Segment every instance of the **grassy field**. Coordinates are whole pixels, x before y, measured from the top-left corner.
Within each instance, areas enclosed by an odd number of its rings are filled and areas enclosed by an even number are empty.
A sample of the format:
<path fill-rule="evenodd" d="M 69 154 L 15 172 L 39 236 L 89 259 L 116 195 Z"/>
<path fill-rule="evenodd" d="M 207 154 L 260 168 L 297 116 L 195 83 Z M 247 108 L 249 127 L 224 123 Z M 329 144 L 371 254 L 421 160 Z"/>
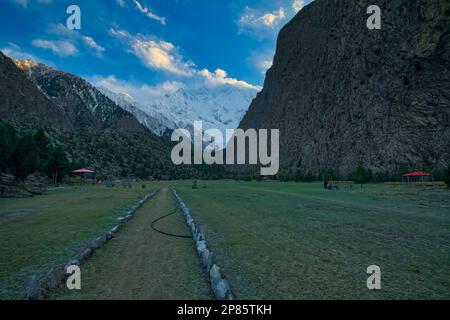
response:
<path fill-rule="evenodd" d="M 442 189 L 426 189 L 379 185 L 369 185 L 349 191 L 326 191 L 318 184 L 306 184 L 267 182 L 199 181 L 199 189 L 192 189 L 192 182 L 149 182 L 145 191 L 136 186 L 132 189 L 87 186 L 83 189 L 65 188 L 52 190 L 48 195 L 25 199 L 0 199 L 0 299 L 19 298 L 27 275 L 37 272 L 43 274 L 52 263 L 65 262 L 99 234 L 112 226 L 116 217 L 147 192 L 157 187 L 175 186 L 192 211 L 218 261 L 238 298 L 249 299 L 450 299 L 450 191 Z M 116 237 L 97 253 L 82 268 L 82 291 L 78 292 L 59 291 L 50 297 L 56 299 L 208 299 L 212 297 L 191 240 L 166 237 L 149 228 L 152 220 L 174 210 L 175 204 L 167 189 L 163 189 L 159 195 L 147 203 Z M 382 269 L 382 291 L 369 291 L 366 286 L 367 267 L 374 264 Z M 169 232 L 187 233 L 180 214 L 160 221 L 159 227 Z"/>
<path fill-rule="evenodd" d="M 87 185 L 79 188 L 67 187 L 52 190 L 46 195 L 23 199 L 0 199 L 0 299 L 13 299 L 20 298 L 23 292 L 25 280 L 30 274 L 37 273 L 42 276 L 52 264 L 64 263 L 74 256 L 94 238 L 104 231 L 113 226 L 116 218 L 141 198 L 149 189 L 143 190 L 136 185 L 132 189 L 114 188 Z"/>
<path fill-rule="evenodd" d="M 195 251 L 194 242 L 190 239 L 171 237 L 155 232 L 151 227 L 152 221 L 177 209 L 170 189 L 164 188 L 152 199 L 139 210 L 135 218 L 125 225 L 115 238 L 99 251 L 93 257 L 86 265 L 82 266 L 82 291 L 73 291 L 63 288 L 54 294 L 51 298 L 56 299 L 151 299 L 161 300 L 172 299 L 213 299 L 208 283 L 207 276 L 203 271 Z M 182 215 L 178 213 L 163 220 L 156 226 L 163 231 L 179 235 L 189 235 L 189 230 L 185 224 Z"/>
<path fill-rule="evenodd" d="M 193 190 L 190 183 L 179 184 L 177 188 L 203 229 L 211 247 L 217 254 L 219 263 L 228 277 L 237 297 L 244 299 L 450 299 L 450 192 L 446 190 L 423 190 L 414 188 L 373 185 L 351 191 L 326 191 L 318 184 L 235 182 L 201 182 L 198 189 Z M 366 286 L 367 267 L 373 264 L 380 266 L 382 273 L 382 291 L 369 291 Z"/>

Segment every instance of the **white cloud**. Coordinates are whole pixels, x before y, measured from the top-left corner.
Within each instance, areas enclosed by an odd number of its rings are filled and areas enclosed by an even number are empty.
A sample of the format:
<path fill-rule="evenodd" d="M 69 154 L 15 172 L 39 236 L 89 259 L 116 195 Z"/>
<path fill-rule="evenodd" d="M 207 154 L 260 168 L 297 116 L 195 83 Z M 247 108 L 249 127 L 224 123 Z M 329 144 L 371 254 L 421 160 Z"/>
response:
<path fill-rule="evenodd" d="M 136 7 L 140 12 L 144 14 L 149 18 L 155 20 L 159 22 L 163 25 L 166 25 L 166 20 L 165 18 L 158 15 L 153 12 L 148 8 L 144 6 L 137 0 L 133 0 L 134 4 L 135 2 Z"/>
<path fill-rule="evenodd" d="M 261 33 L 265 29 L 274 30 L 282 24 L 285 20 L 287 15 L 285 9 L 282 7 L 272 12 L 266 13 L 259 10 L 246 7 L 243 13 L 240 17 L 238 23 L 239 28 L 240 32 L 245 33 Z M 263 34 L 260 35 L 263 36 Z"/>
<path fill-rule="evenodd" d="M 244 81 L 233 78 L 228 76 L 227 72 L 219 68 L 212 72 L 207 69 L 199 69 L 193 62 L 188 60 L 183 57 L 178 48 L 171 43 L 161 39 L 153 39 L 139 34 L 134 36 L 127 31 L 121 30 L 110 29 L 111 35 L 125 42 L 128 48 L 127 50 L 139 58 L 144 65 L 150 69 L 163 71 L 168 74 L 178 77 L 182 77 L 189 78 L 189 82 L 196 85 L 211 86 L 229 85 L 252 90 L 260 90 L 260 88 L 252 85 Z"/>
<path fill-rule="evenodd" d="M 147 66 L 154 69 L 158 69 L 183 76 L 192 76 L 191 64 L 184 61 L 182 56 L 178 54 L 176 48 L 170 43 L 161 40 L 157 41 L 149 40 L 135 40 L 132 45 L 133 51 L 144 63 Z"/>
<path fill-rule="evenodd" d="M 32 45 L 38 48 L 47 49 L 51 50 L 51 51 L 57 55 L 62 56 L 73 56 L 77 54 L 78 50 L 71 42 L 67 41 L 54 41 L 38 39 L 36 39 L 32 41 Z"/>
<path fill-rule="evenodd" d="M 127 5 L 124 0 L 116 0 L 116 3 L 120 6 L 124 8 L 125 7 L 127 7 Z"/>
<path fill-rule="evenodd" d="M 82 36 L 82 38 L 85 44 L 89 47 L 95 50 L 99 55 L 105 52 L 105 48 L 104 48 L 96 43 L 96 42 L 93 38 L 86 36 Z"/>
<path fill-rule="evenodd" d="M 139 102 L 144 103 L 148 102 L 148 99 L 159 97 L 165 94 L 174 92 L 185 86 L 183 83 L 175 81 L 167 81 L 153 86 L 145 84 L 122 80 L 113 75 L 110 75 L 105 77 L 101 76 L 97 76 L 89 77 L 88 81 L 94 85 L 94 86 L 106 88 L 113 92 L 118 93 L 123 93 L 127 94 L 131 96 Z"/>
<path fill-rule="evenodd" d="M 272 67 L 273 61 L 271 60 L 262 60 L 258 62 L 257 65 L 262 72 L 266 72 L 268 69 Z"/>
<path fill-rule="evenodd" d="M 295 13 L 297 13 L 304 8 L 305 4 L 305 1 L 303 0 L 294 0 L 292 4 L 292 8 Z"/>
<path fill-rule="evenodd" d="M 281 20 L 282 20 L 286 18 L 286 13 L 284 8 L 279 8 L 279 10 L 272 13 L 268 13 L 264 14 L 264 15 L 256 20 L 257 23 L 261 23 L 260 22 L 269 27 L 273 27 L 275 25 Z"/>
<path fill-rule="evenodd" d="M 229 78 L 227 72 L 221 69 L 216 69 L 213 73 L 206 69 L 199 70 L 198 74 L 204 78 L 206 86 L 216 86 L 229 85 L 246 89 L 257 90 L 258 92 L 261 88 L 250 84 L 244 81 L 233 78 Z"/>
<path fill-rule="evenodd" d="M 272 65 L 273 63 L 274 52 L 275 48 L 271 47 L 264 50 L 256 50 L 251 53 L 247 60 L 248 64 L 251 65 L 261 72 L 264 75 L 267 71 Z"/>
<path fill-rule="evenodd" d="M 9 44 L 8 42 L 8 47 L 2 48 L 0 50 L 1 51 L 7 56 L 14 59 L 23 60 L 27 59 L 32 60 L 37 60 L 36 57 L 31 54 L 22 51 L 20 47 L 16 44 L 11 42 Z"/>
<path fill-rule="evenodd" d="M 189 77 L 194 74 L 193 63 L 185 60 L 176 47 L 171 43 L 163 40 L 153 39 L 140 35 L 132 36 L 129 32 L 122 30 L 117 30 L 111 29 L 110 33 L 114 36 L 120 39 L 125 40 L 129 48 L 128 50 L 139 58 L 146 67 L 156 70 L 160 70 L 180 76 L 185 76 Z"/>
<path fill-rule="evenodd" d="M 280 29 L 301 10 L 308 4 L 314 0 L 260 0 L 260 2 L 253 7 L 245 6 L 236 22 L 239 29 L 239 33 L 247 35 L 260 40 L 265 39 L 275 39 Z"/>
<path fill-rule="evenodd" d="M 85 46 L 98 57 L 102 57 L 106 49 L 96 42 L 92 37 L 84 35 L 77 31 L 69 30 L 64 24 L 58 23 L 60 24 L 49 24 L 47 28 L 47 33 L 58 37 L 58 40 L 64 41 L 72 43 L 73 46 L 77 46 L 81 43 Z"/>

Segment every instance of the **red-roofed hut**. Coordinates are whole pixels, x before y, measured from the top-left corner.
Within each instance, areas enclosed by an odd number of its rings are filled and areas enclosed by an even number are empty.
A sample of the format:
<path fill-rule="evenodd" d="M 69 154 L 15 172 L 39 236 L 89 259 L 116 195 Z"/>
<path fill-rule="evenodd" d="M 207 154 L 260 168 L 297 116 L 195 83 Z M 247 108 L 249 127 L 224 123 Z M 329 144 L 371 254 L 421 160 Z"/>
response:
<path fill-rule="evenodd" d="M 406 174 L 402 176 L 402 182 L 404 183 L 406 179 L 407 184 L 408 183 L 420 181 L 423 183 L 427 180 L 433 182 L 434 184 L 434 178 L 432 174 L 430 173 L 418 171 L 417 172 L 413 172 Z"/>
<path fill-rule="evenodd" d="M 73 176 L 74 175 L 79 175 L 83 184 L 85 181 L 85 179 L 92 179 L 94 184 L 95 182 L 95 171 L 86 168 L 82 168 L 72 171 Z"/>

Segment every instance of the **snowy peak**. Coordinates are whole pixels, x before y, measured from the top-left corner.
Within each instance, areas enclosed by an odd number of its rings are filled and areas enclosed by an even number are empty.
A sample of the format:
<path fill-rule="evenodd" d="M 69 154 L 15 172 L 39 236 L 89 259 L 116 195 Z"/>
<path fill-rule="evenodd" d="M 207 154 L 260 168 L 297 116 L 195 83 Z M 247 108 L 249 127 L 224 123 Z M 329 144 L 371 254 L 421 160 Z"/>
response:
<path fill-rule="evenodd" d="M 140 123 L 152 132 L 161 136 L 167 134 L 167 132 L 175 128 L 175 124 L 161 114 L 149 112 L 144 112 L 140 107 L 138 103 L 128 94 L 124 92 L 118 92 L 116 93 L 104 87 L 98 87 L 97 89 L 103 94 L 123 109 L 133 114 Z"/>
<path fill-rule="evenodd" d="M 203 121 L 204 129 L 216 128 L 221 130 L 237 128 L 239 123 L 257 92 L 241 89 L 227 85 L 222 87 L 210 88 L 205 87 L 193 89 L 187 89 L 183 88 L 171 93 L 166 94 L 143 106 L 145 112 L 156 112 L 164 115 L 168 118 L 175 122 L 178 128 L 191 128 L 194 121 Z"/>

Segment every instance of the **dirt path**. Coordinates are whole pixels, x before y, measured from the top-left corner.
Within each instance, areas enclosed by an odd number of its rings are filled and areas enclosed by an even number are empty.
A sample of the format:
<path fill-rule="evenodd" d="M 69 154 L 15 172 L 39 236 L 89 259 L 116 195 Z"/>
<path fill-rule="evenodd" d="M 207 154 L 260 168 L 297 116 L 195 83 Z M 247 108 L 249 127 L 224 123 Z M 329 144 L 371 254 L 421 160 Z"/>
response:
<path fill-rule="evenodd" d="M 124 226 L 113 240 L 95 254 L 82 268 L 82 290 L 69 292 L 68 289 L 62 289 L 53 297 L 57 299 L 181 299 L 212 299 L 207 280 L 196 254 L 193 240 L 167 236 L 154 231 L 151 227 L 152 221 L 177 209 L 176 204 L 169 189 L 164 188 L 142 208 L 138 212 L 134 219 Z M 188 235 L 189 231 L 183 221 L 181 213 L 177 213 L 157 223 L 158 229 L 171 233 L 183 235 Z"/>

